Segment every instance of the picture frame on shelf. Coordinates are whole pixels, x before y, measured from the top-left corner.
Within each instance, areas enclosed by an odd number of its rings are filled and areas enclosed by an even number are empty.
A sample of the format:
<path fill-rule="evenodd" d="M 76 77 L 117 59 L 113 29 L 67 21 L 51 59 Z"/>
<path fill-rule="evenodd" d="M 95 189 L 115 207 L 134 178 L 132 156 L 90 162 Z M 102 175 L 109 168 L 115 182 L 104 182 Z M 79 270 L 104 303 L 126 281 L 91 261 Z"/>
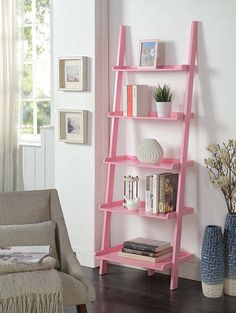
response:
<path fill-rule="evenodd" d="M 83 56 L 79 57 L 72 57 L 58 58 L 58 73 L 59 77 L 58 82 L 59 86 L 59 90 L 68 91 L 86 91 L 87 87 L 87 57 Z"/>
<path fill-rule="evenodd" d="M 158 52 L 159 40 L 157 39 L 146 39 L 144 40 L 140 40 L 139 45 L 139 67 L 150 68 L 155 68 L 157 67 L 158 57 Z"/>
<path fill-rule="evenodd" d="M 88 141 L 88 111 L 86 110 L 59 110 L 59 140 L 68 143 L 86 144 Z"/>

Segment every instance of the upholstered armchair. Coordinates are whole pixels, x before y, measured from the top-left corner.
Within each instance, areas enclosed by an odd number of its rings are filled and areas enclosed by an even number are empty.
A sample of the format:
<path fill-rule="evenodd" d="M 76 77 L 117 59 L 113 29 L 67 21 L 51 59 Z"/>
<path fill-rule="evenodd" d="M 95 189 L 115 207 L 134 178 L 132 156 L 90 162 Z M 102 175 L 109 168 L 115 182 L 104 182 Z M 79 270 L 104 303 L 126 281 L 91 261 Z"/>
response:
<path fill-rule="evenodd" d="M 95 299 L 95 295 L 93 287 L 90 282 L 86 279 L 80 264 L 75 255 L 72 249 L 69 239 L 63 215 L 58 195 L 56 190 L 41 190 L 37 191 L 32 191 L 12 192 L 0 193 L 0 225 L 18 225 L 39 223 L 49 221 L 56 223 L 55 238 L 60 265 L 59 271 L 63 287 L 63 302 L 64 306 L 75 305 L 79 313 L 87 313 L 86 303 L 93 302 Z"/>

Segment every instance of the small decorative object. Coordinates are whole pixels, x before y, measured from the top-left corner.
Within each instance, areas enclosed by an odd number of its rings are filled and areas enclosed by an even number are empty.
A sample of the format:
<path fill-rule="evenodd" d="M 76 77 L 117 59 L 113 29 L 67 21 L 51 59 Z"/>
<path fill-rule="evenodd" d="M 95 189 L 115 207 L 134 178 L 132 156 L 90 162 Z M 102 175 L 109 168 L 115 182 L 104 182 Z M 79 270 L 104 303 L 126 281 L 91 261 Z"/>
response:
<path fill-rule="evenodd" d="M 138 147 L 137 152 L 137 157 L 140 162 L 147 163 L 158 163 L 163 157 L 163 150 L 161 146 L 157 141 L 156 139 L 144 139 L 140 144 Z"/>
<path fill-rule="evenodd" d="M 158 51 L 158 40 L 156 39 L 152 40 L 140 40 L 139 49 L 139 67 L 151 68 L 155 68 L 157 67 Z"/>
<path fill-rule="evenodd" d="M 137 175 L 136 177 L 132 176 L 124 176 L 124 206 L 128 208 L 129 210 L 136 211 L 139 207 L 140 202 L 140 198 L 138 196 L 139 192 L 139 188 L 138 184 L 139 182 L 139 178 Z"/>
<path fill-rule="evenodd" d="M 202 246 L 201 257 L 201 272 L 202 288 L 204 296 L 211 298 L 217 298 L 222 296 L 224 281 L 224 248 L 222 230 L 220 226 L 212 225 L 208 225 L 205 229 Z"/>
<path fill-rule="evenodd" d="M 60 140 L 65 142 L 68 143 L 79 143 L 83 144 L 87 143 L 87 127 L 88 111 L 86 110 L 72 110 L 70 111 L 60 110 L 59 113 Z"/>
<path fill-rule="evenodd" d="M 87 66 L 87 57 L 68 57 L 66 58 L 58 58 L 59 68 L 59 90 L 68 91 L 85 91 L 87 87 L 87 81 L 86 83 L 87 77 L 86 78 Z"/>
<path fill-rule="evenodd" d="M 232 296 L 236 296 L 236 214 L 227 214 L 224 230 L 224 237 L 225 259 L 225 273 L 224 290 L 225 294 Z"/>
<path fill-rule="evenodd" d="M 156 87 L 153 91 L 153 96 L 156 101 L 156 105 L 157 115 L 161 117 L 169 117 L 171 113 L 172 104 L 173 94 L 169 85 L 165 84 L 164 83 L 163 87 L 158 84 L 157 89 Z"/>
<path fill-rule="evenodd" d="M 225 261 L 225 283 L 224 290 L 226 294 L 236 296 L 236 140 L 229 139 L 228 142 L 221 145 L 217 144 L 210 144 L 207 148 L 211 155 L 211 157 L 205 160 L 206 167 L 208 171 L 210 180 L 214 187 L 220 188 L 224 196 L 227 205 L 228 213 L 225 224 L 224 235 Z"/>

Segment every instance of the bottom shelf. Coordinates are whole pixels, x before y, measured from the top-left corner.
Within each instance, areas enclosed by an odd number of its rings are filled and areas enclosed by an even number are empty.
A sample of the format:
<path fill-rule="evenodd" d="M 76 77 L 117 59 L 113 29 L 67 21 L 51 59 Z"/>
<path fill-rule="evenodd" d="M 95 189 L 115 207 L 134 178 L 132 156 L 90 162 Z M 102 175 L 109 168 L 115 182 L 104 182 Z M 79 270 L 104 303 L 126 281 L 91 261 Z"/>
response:
<path fill-rule="evenodd" d="M 104 250 L 99 251 L 95 254 L 97 259 L 104 260 L 114 263 L 130 265 L 133 266 L 148 269 L 159 271 L 164 271 L 172 267 L 172 257 L 169 257 L 166 259 L 156 263 L 146 262 L 134 259 L 131 259 L 118 256 L 117 252 L 122 250 L 123 244 L 121 244 Z M 179 262 L 180 264 L 190 260 L 193 256 L 194 255 L 185 251 L 181 251 L 180 253 L 180 257 Z"/>

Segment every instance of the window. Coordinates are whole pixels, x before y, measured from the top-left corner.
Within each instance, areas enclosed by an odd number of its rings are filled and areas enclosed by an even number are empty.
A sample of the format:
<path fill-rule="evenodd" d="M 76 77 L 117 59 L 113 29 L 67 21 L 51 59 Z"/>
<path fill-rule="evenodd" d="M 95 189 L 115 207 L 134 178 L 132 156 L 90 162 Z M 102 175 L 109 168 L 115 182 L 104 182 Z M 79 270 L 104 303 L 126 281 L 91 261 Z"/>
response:
<path fill-rule="evenodd" d="M 45 126 L 50 125 L 51 87 L 51 77 L 50 34 L 50 0 L 24 0 L 24 23 L 23 27 L 24 47 L 24 64 L 21 101 L 21 139 L 36 139 L 40 133 L 40 126 Z"/>

